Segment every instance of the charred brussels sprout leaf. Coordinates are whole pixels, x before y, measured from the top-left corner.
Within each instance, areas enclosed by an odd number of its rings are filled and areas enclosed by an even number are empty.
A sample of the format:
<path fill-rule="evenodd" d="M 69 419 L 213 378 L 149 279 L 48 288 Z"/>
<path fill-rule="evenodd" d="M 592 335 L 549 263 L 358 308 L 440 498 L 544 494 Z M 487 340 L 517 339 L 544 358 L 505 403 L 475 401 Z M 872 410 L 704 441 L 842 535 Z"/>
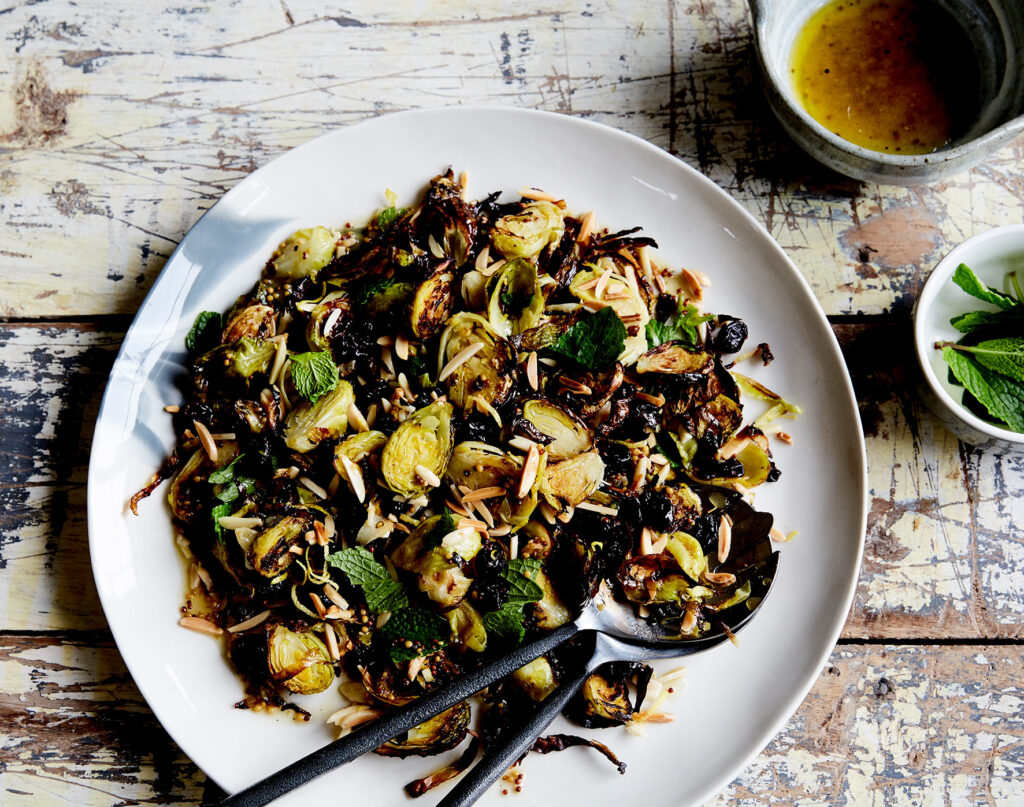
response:
<path fill-rule="evenodd" d="M 339 381 L 338 369 L 331 356 L 327 351 L 298 354 L 292 357 L 291 376 L 297 391 L 304 398 L 312 403 L 316 403 L 319 398 L 335 389 Z"/>
<path fill-rule="evenodd" d="M 347 381 L 337 381 L 333 391 L 319 398 L 315 404 L 304 402 L 291 411 L 286 421 L 284 434 L 286 445 L 293 450 L 302 453 L 309 452 L 325 440 L 341 436 L 347 428 L 348 408 L 354 401 L 354 394 L 351 384 Z"/>
<path fill-rule="evenodd" d="M 572 361 L 590 371 L 604 369 L 613 363 L 624 348 L 627 334 L 625 325 L 610 305 L 593 314 L 586 313 L 552 344 L 552 349 L 561 356 Z"/>
<path fill-rule="evenodd" d="M 454 748 L 461 743 L 466 736 L 470 720 L 470 707 L 464 701 L 408 731 L 404 739 L 394 739 L 377 749 L 376 753 L 387 756 L 405 757 L 410 755 L 425 756 L 437 754 Z"/>
<path fill-rule="evenodd" d="M 268 665 L 272 679 L 293 692 L 306 695 L 319 693 L 326 689 L 334 680 L 333 666 L 326 646 L 310 631 L 295 632 L 279 624 L 271 632 L 268 639 Z"/>
<path fill-rule="evenodd" d="M 312 524 L 312 517 L 307 513 L 287 515 L 275 524 L 263 530 L 252 542 L 248 551 L 250 565 L 263 576 L 269 578 L 275 577 L 287 568 L 296 556 L 288 550 L 299 541 Z"/>
<path fill-rule="evenodd" d="M 551 244 L 557 245 L 561 239 L 564 228 L 562 212 L 556 205 L 546 201 L 537 201 L 526 204 L 520 212 L 500 218 L 494 225 L 491 235 L 491 242 L 498 251 L 507 258 L 536 258 L 544 248 Z"/>
<path fill-rule="evenodd" d="M 411 308 L 411 328 L 414 335 L 420 339 L 424 339 L 434 335 L 448 318 L 451 313 L 454 302 L 453 284 L 454 276 L 449 272 L 440 272 L 421 283 L 414 293 Z"/>
<path fill-rule="evenodd" d="M 368 609 L 375 614 L 387 611 L 397 611 L 408 606 L 408 598 L 401 583 L 392 579 L 385 567 L 374 559 L 372 553 L 361 547 L 354 547 L 331 554 L 326 558 L 329 565 L 342 571 L 353 584 L 362 588 Z"/>
<path fill-rule="evenodd" d="M 604 477 L 605 465 L 598 452 L 594 450 L 548 466 L 545 471 L 540 484 L 541 493 L 557 497 L 573 507 L 587 499 L 596 491 Z"/>
<path fill-rule="evenodd" d="M 251 305 L 245 307 L 233 314 L 224 329 L 221 340 L 224 344 L 232 344 L 246 337 L 257 339 L 268 339 L 274 337 L 276 330 L 276 315 L 274 309 L 267 305 Z"/>
<path fill-rule="evenodd" d="M 592 448 L 593 444 L 593 436 L 585 424 L 578 418 L 556 404 L 541 399 L 533 399 L 526 402 L 523 407 L 523 418 L 531 423 L 542 434 L 552 439 L 546 447 L 548 455 L 552 460 L 568 459 Z"/>
<path fill-rule="evenodd" d="M 389 488 L 396 493 L 410 497 L 431 491 L 431 485 L 420 477 L 417 467 L 422 466 L 439 477 L 443 475 L 452 452 L 453 444 L 451 423 L 452 407 L 450 403 L 438 401 L 419 410 L 401 424 L 389 439 L 384 448 L 381 460 L 381 471 Z"/>
<path fill-rule="evenodd" d="M 636 364 L 636 373 L 657 373 L 671 375 L 705 375 L 711 372 L 714 363 L 712 357 L 707 353 L 701 350 L 688 348 L 677 342 L 663 344 L 649 351 L 639 358 Z"/>
<path fill-rule="evenodd" d="M 469 602 L 465 601 L 446 615 L 453 633 L 458 636 L 463 645 L 474 652 L 482 652 L 486 649 L 488 628 L 486 626 L 486 621 Z"/>
<path fill-rule="evenodd" d="M 533 700 L 538 702 L 544 700 L 557 686 L 557 682 L 551 663 L 542 655 L 512 673 L 512 678 L 519 687 Z"/>
<path fill-rule="evenodd" d="M 450 400 L 462 410 L 471 410 L 476 400 L 483 401 L 493 406 L 501 405 L 513 389 L 516 354 L 510 343 L 499 335 L 486 319 L 476 314 L 463 312 L 450 318 L 441 338 L 438 354 L 438 373 L 462 351 L 479 343 L 484 345 L 445 379 Z"/>
<path fill-rule="evenodd" d="M 280 244 L 270 260 L 269 267 L 277 276 L 293 280 L 309 277 L 315 280 L 319 270 L 333 259 L 337 245 L 338 235 L 322 225 L 297 231 Z"/>
<path fill-rule="evenodd" d="M 211 311 L 203 311 L 197 317 L 185 339 L 186 349 L 198 353 L 204 353 L 216 346 L 220 335 L 222 318 L 220 313 Z"/>
<path fill-rule="evenodd" d="M 399 663 L 442 650 L 448 644 L 451 634 L 451 628 L 447 620 L 438 614 L 415 608 L 407 608 L 396 613 L 385 625 L 381 632 L 382 637 L 389 645 L 389 654 L 395 663 Z"/>

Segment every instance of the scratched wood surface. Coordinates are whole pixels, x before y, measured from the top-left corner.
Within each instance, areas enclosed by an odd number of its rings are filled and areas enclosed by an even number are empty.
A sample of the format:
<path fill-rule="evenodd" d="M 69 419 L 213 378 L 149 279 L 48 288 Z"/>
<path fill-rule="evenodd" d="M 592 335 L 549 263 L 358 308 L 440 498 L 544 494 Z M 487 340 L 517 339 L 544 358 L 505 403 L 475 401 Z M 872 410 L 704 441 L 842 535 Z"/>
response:
<path fill-rule="evenodd" d="M 88 451 L 103 385 L 131 314 L 183 234 L 225 191 L 268 160 L 329 129 L 397 109 L 482 103 L 542 108 L 618 126 L 673 152 L 720 184 L 766 226 L 803 271 L 835 327 L 854 379 L 867 438 L 871 500 L 864 568 L 844 636 L 806 702 L 771 745 L 713 804 L 729 804 L 1024 804 L 1024 715 L 1020 677 L 1024 615 L 1024 457 L 962 446 L 921 408 L 909 345 L 909 308 L 928 270 L 945 251 L 976 231 L 1024 220 L 1024 139 L 1011 144 L 973 170 L 943 183 L 908 189 L 858 183 L 826 171 L 789 144 L 771 118 L 755 81 L 747 14 L 740 0 L 472 3 L 352 3 L 333 8 L 304 0 L 254 0 L 158 7 L 142 2 L 77 6 L 69 0 L 39 0 L 0 7 L 0 616 L 0 804 L 202 803 L 218 795 L 149 714 L 109 638 L 91 578 L 84 518 Z"/>

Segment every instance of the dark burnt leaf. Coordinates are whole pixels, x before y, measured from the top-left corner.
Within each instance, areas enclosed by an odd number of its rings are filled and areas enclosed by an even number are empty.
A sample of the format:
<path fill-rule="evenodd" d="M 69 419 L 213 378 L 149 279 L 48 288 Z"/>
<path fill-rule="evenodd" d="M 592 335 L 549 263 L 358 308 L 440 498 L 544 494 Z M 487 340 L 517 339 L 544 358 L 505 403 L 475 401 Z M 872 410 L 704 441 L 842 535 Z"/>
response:
<path fill-rule="evenodd" d="M 576 240 L 580 230 L 580 221 L 571 217 L 566 217 L 564 221 L 564 232 L 556 248 L 541 255 L 539 273 L 547 274 L 555 280 L 556 287 L 566 289 L 579 269 L 579 246 Z"/>
<path fill-rule="evenodd" d="M 606 464 L 605 481 L 616 487 L 623 487 L 631 480 L 634 469 L 634 462 L 629 448 L 622 443 L 611 440 L 603 439 L 597 441 L 596 446 L 603 462 Z"/>
<path fill-rule="evenodd" d="M 455 426 L 455 443 L 466 441 L 478 441 L 497 446 L 500 440 L 500 428 L 492 416 L 474 411 L 459 420 Z"/>
<path fill-rule="evenodd" d="M 627 765 L 618 759 L 608 746 L 595 740 L 589 740 L 575 735 L 557 734 L 537 738 L 531 750 L 543 754 L 562 751 L 570 747 L 584 746 L 595 749 L 611 762 L 621 774 L 625 774 Z"/>

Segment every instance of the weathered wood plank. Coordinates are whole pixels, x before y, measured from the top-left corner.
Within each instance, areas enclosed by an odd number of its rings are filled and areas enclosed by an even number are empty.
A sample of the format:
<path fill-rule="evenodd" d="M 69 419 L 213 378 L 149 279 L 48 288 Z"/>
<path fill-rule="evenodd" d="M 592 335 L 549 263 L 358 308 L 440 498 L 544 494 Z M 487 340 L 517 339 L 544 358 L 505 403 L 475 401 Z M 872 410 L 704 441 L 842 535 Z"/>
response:
<path fill-rule="evenodd" d="M 1024 690 L 1019 675 L 1024 649 L 1013 646 L 924 647 L 891 645 L 838 647 L 804 704 L 774 741 L 712 805 L 808 804 L 909 805 L 935 804 L 1012 805 L 1024 800 Z M 0 639 L 0 786 L 5 804 L 73 804 L 93 807 L 129 803 L 199 804 L 204 797 L 205 778 L 173 744 L 149 713 L 110 641 L 91 642 L 10 636 Z M 530 797 L 530 768 L 527 760 L 521 804 L 536 804 Z M 601 739 L 615 747 L 616 732 L 610 729 Z M 686 696 L 683 692 L 673 708 L 683 712 Z M 655 726 L 647 740 L 657 743 Z"/>
<path fill-rule="evenodd" d="M 864 566 L 846 637 L 893 639 L 923 637 L 1020 638 L 1024 623 L 1024 547 L 1018 526 L 1024 517 L 1024 456 L 964 448 L 923 409 L 915 394 L 908 325 L 885 324 L 836 326 L 855 380 L 866 430 L 869 457 L 871 509 Z M 102 628 L 105 624 L 97 602 L 88 559 L 85 517 L 85 478 L 93 425 L 105 379 L 122 335 L 89 325 L 0 325 L 0 418 L 0 601 L 5 609 L 4 627 L 14 630 Z"/>
<path fill-rule="evenodd" d="M 908 305 L 935 259 L 968 235 L 993 226 L 1022 220 L 1024 139 L 1007 146 L 979 168 L 948 181 L 910 190 L 861 184 L 830 174 L 796 149 L 773 121 L 755 80 L 748 20 L 744 2 L 609 2 L 597 7 L 521 2 L 513 8 L 496 0 L 425 5 L 354 2 L 342 13 L 325 15 L 320 3 L 253 0 L 180 8 L 116 3 L 87 14 L 67 0 L 13 6 L 0 20 L 0 147 L 5 151 L 0 171 L 0 313 L 22 317 L 122 313 L 134 309 L 177 242 L 205 209 L 250 171 L 325 130 L 385 112 L 409 108 L 484 103 L 541 108 L 615 125 L 671 150 L 719 183 L 765 224 L 804 271 L 829 314 L 877 312 Z"/>

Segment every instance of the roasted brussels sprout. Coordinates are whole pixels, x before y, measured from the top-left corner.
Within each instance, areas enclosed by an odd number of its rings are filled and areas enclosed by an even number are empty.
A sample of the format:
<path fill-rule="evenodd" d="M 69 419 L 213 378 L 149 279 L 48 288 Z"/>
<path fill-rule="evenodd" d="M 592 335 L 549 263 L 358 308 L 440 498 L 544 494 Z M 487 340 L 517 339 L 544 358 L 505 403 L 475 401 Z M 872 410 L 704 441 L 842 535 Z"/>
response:
<path fill-rule="evenodd" d="M 464 441 L 455 446 L 445 473 L 445 478 L 453 484 L 467 486 L 473 489 L 496 486 L 507 487 L 511 480 L 519 476 L 521 462 L 500 449 L 479 441 Z"/>
<path fill-rule="evenodd" d="M 303 537 L 306 531 L 311 528 L 313 519 L 310 513 L 286 515 L 276 523 L 260 532 L 249 546 L 248 559 L 251 566 L 264 577 L 273 578 L 282 572 L 297 557 L 289 551 L 290 547 L 304 542 Z"/>
<path fill-rule="evenodd" d="M 593 446 L 593 436 L 587 426 L 578 418 L 554 403 L 540 399 L 530 399 L 523 406 L 522 415 L 536 430 L 552 440 L 546 446 L 547 454 L 552 461 L 564 460 L 590 450 Z"/>
<path fill-rule="evenodd" d="M 540 485 L 540 492 L 557 498 L 572 506 L 576 506 L 591 496 L 598 488 L 604 477 L 605 466 L 597 450 L 592 450 L 563 461 L 548 465 L 543 475 Z"/>
<path fill-rule="evenodd" d="M 461 534 L 461 530 L 453 531 L 458 541 L 446 547 L 442 540 L 452 533 L 436 537 L 438 544 L 434 545 L 435 533 L 443 516 L 433 516 L 424 520 L 391 554 L 391 560 L 396 568 L 413 573 L 417 576 L 417 587 L 444 610 L 453 609 L 461 604 L 473 581 L 462 570 L 460 563 L 465 561 L 452 546 L 457 546 L 464 541 L 468 544 L 472 542 L 471 549 L 462 548 L 474 555 L 479 551 L 481 542 L 478 534 L 474 539 Z"/>
<path fill-rule="evenodd" d="M 316 352 L 330 350 L 332 333 L 339 328 L 339 324 L 350 316 L 352 302 L 347 293 L 338 291 L 327 294 L 313 309 L 310 313 L 306 331 L 306 339 L 311 350 Z M 329 321 L 331 325 L 330 332 L 325 329 Z M 341 312 L 337 316 L 333 316 L 335 311 Z"/>
<path fill-rule="evenodd" d="M 628 560 L 619 570 L 618 580 L 627 599 L 635 603 L 646 605 L 657 603 L 680 603 L 684 601 L 698 599 L 701 594 L 710 592 L 706 590 L 691 591 L 692 584 L 682 572 L 672 557 L 661 555 L 639 555 Z"/>
<path fill-rule="evenodd" d="M 363 432 L 349 436 L 342 442 L 335 447 L 333 465 L 337 473 L 346 481 L 350 481 L 347 469 L 339 457 L 343 456 L 354 462 L 358 462 L 367 456 L 379 452 L 387 442 L 389 438 L 381 432 L 372 430 L 367 432 Z"/>
<path fill-rule="evenodd" d="M 514 334 L 519 334 L 535 326 L 539 323 L 544 308 L 544 298 L 538 279 L 537 266 L 529 260 L 518 258 L 507 262 L 491 288 L 488 306 L 488 318 L 491 325 L 499 335 L 506 338 Z"/>
<path fill-rule="evenodd" d="M 666 549 L 672 556 L 686 575 L 695 583 L 699 582 L 702 574 L 708 569 L 707 560 L 700 544 L 694 537 L 684 532 L 675 532 L 668 537 Z"/>
<path fill-rule="evenodd" d="M 376 753 L 387 756 L 405 757 L 410 755 L 425 756 L 437 754 L 454 748 L 463 741 L 467 733 L 471 713 L 468 704 L 464 701 L 432 718 L 407 732 L 404 738 L 396 738 L 376 749 Z"/>
<path fill-rule="evenodd" d="M 421 283 L 413 295 L 411 310 L 411 328 L 414 335 L 421 339 L 429 338 L 440 329 L 451 313 L 454 301 L 453 282 L 455 277 L 449 272 L 439 272 Z"/>
<path fill-rule="evenodd" d="M 516 355 L 510 344 L 498 335 L 486 320 L 477 314 L 461 313 L 451 317 L 440 339 L 438 373 L 462 351 L 478 344 L 483 346 L 446 378 L 449 399 L 461 409 L 472 410 L 474 402 L 472 397 L 494 407 L 504 402 L 513 386 Z"/>
<path fill-rule="evenodd" d="M 663 532 L 668 532 L 687 527 L 702 514 L 702 504 L 699 496 L 685 484 L 676 483 L 671 485 L 650 487 L 644 491 L 641 501 L 643 514 L 647 524 L 656 530 Z"/>
<path fill-rule="evenodd" d="M 552 630 L 570 621 L 572 615 L 554 588 L 551 580 L 545 572 L 539 571 L 531 579 L 538 584 L 543 592 L 542 599 L 528 606 L 527 612 L 532 616 L 537 627 L 543 630 Z"/>
<path fill-rule="evenodd" d="M 670 375 L 705 375 L 711 372 L 714 363 L 712 357 L 701 349 L 690 349 L 678 343 L 670 342 L 659 346 L 649 351 L 639 358 L 636 364 L 636 373 L 658 373 Z"/>
<path fill-rule="evenodd" d="M 557 681 L 551 665 L 547 658 L 540 656 L 512 673 L 512 680 L 534 701 L 541 701 L 557 688 Z"/>
<path fill-rule="evenodd" d="M 206 491 L 199 488 L 200 485 L 206 487 L 205 481 L 196 482 L 199 472 L 208 462 L 208 455 L 201 447 L 191 455 L 172 480 L 168 496 L 168 500 L 173 516 L 185 522 L 190 522 L 198 515 L 206 498 Z"/>
<path fill-rule="evenodd" d="M 340 380 L 334 390 L 318 399 L 315 404 L 306 401 L 301 403 L 290 412 L 285 424 L 284 436 L 286 445 L 293 450 L 302 453 L 311 451 L 325 440 L 340 437 L 347 429 L 348 410 L 355 400 L 352 386 L 347 380 Z"/>
<path fill-rule="evenodd" d="M 475 652 L 482 652 L 486 649 L 487 641 L 487 632 L 480 614 L 468 601 L 463 601 L 459 606 L 446 615 L 454 634 L 458 636 L 465 647 Z"/>
<path fill-rule="evenodd" d="M 268 665 L 272 679 L 277 683 L 298 694 L 309 695 L 324 691 L 334 681 L 334 672 L 329 653 L 323 642 L 311 631 L 293 631 L 282 625 L 276 625 L 268 635 Z"/>
<path fill-rule="evenodd" d="M 266 305 L 250 305 L 239 310 L 232 315 L 224 329 L 221 340 L 223 344 L 233 344 L 246 337 L 257 340 L 264 340 L 274 337 L 276 332 L 276 316 L 273 308 Z"/>
<path fill-rule="evenodd" d="M 570 284 L 569 291 L 583 303 L 598 306 L 610 305 L 622 320 L 638 327 L 642 339 L 645 324 L 651 319 L 647 304 L 634 286 L 623 279 L 624 273 L 633 271 L 629 268 L 619 269 L 613 260 L 606 257 L 600 259 L 593 268 L 577 273 Z M 596 293 L 601 285 L 601 279 L 610 269 L 611 273 L 604 286 L 602 298 L 598 298 Z"/>
<path fill-rule="evenodd" d="M 319 271 L 334 258 L 340 234 L 321 226 L 299 230 L 280 244 L 268 263 L 268 271 L 271 275 L 293 280 L 309 277 L 315 280 Z"/>
<path fill-rule="evenodd" d="M 536 201 L 525 204 L 520 212 L 502 217 L 494 224 L 491 234 L 491 242 L 495 249 L 507 258 L 536 258 L 548 245 L 558 245 L 565 227 L 561 209 L 552 203 L 545 201 Z"/>
<path fill-rule="evenodd" d="M 569 706 L 568 712 L 574 720 L 587 728 L 601 728 L 625 724 L 632 721 L 635 710 L 640 707 L 653 670 L 646 665 L 627 662 L 614 662 L 602 666 L 585 680 L 580 692 Z M 630 700 L 628 682 L 635 674 L 638 678 L 636 707 Z"/>
<path fill-rule="evenodd" d="M 408 282 L 393 282 L 385 288 L 370 296 L 366 303 L 366 311 L 369 316 L 376 317 L 396 311 L 411 301 L 418 288 L 416 284 Z"/>
<path fill-rule="evenodd" d="M 381 461 L 381 472 L 388 487 L 396 493 L 410 497 L 429 491 L 432 487 L 431 480 L 423 478 L 418 468 L 426 469 L 430 474 L 440 477 L 444 474 L 453 448 L 451 419 L 452 407 L 448 402 L 437 401 L 417 411 L 399 426 L 389 439 L 383 450 Z"/>

